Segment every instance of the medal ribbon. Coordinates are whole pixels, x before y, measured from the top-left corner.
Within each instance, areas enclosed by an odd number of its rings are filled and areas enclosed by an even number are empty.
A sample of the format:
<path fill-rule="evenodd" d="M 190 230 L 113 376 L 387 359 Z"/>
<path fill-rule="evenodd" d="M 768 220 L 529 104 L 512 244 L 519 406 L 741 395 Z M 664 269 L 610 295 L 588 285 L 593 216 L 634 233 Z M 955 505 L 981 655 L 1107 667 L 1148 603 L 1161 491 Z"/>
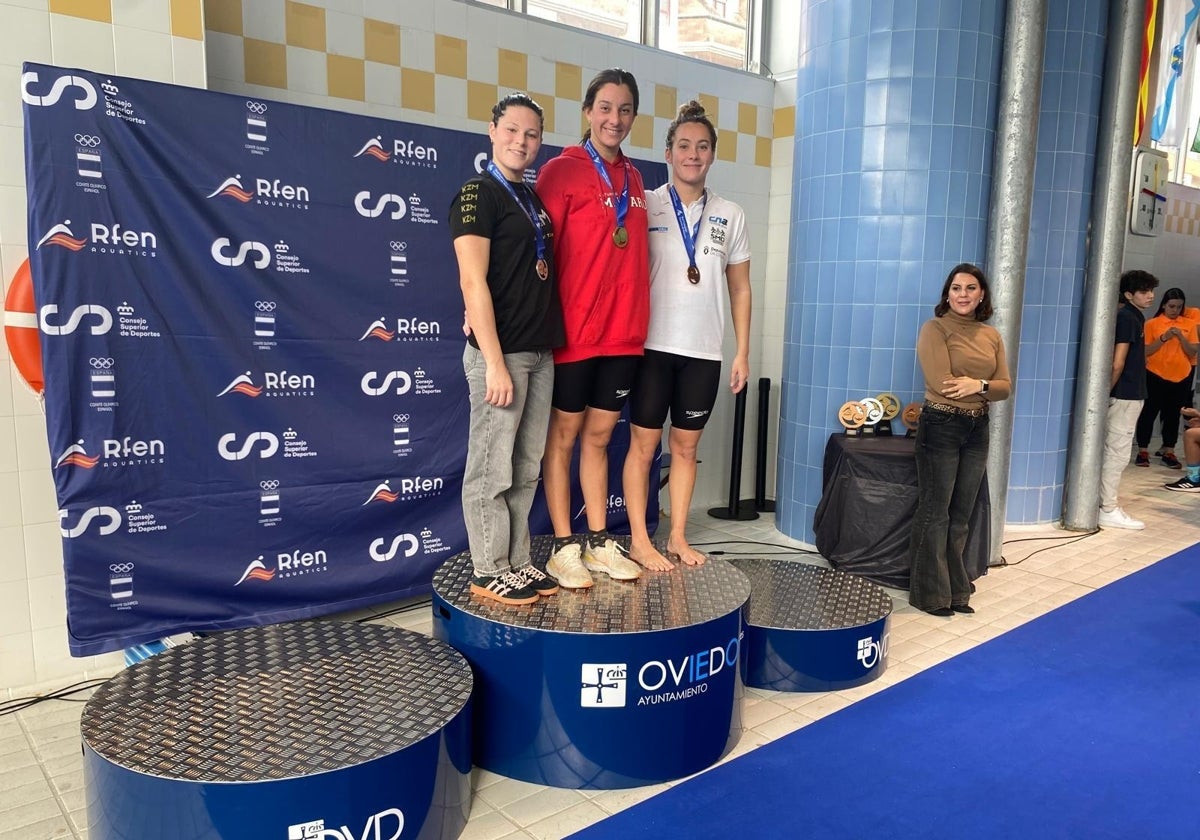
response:
<path fill-rule="evenodd" d="M 624 228 L 630 203 L 629 188 L 630 181 L 629 162 L 627 158 L 623 158 L 625 173 L 624 183 L 622 192 L 618 199 L 615 207 L 617 228 Z M 604 162 L 589 138 L 583 145 L 589 155 L 597 171 L 610 192 L 616 192 Z"/>
<path fill-rule="evenodd" d="M 541 218 L 531 197 L 526 194 L 525 201 L 520 197 L 512 184 L 500 171 L 494 162 L 489 162 L 487 170 L 490 175 L 502 185 L 524 211 L 534 228 L 535 235 L 537 259 L 544 262 L 546 249 L 544 231 L 542 225 Z"/>
<path fill-rule="evenodd" d="M 689 230 L 685 213 L 682 203 L 672 183 L 668 188 L 670 197 L 677 220 L 678 226 L 681 233 L 690 268 L 696 268 L 696 243 L 703 218 L 707 199 L 707 190 L 703 191 L 700 213 L 693 227 Z"/>

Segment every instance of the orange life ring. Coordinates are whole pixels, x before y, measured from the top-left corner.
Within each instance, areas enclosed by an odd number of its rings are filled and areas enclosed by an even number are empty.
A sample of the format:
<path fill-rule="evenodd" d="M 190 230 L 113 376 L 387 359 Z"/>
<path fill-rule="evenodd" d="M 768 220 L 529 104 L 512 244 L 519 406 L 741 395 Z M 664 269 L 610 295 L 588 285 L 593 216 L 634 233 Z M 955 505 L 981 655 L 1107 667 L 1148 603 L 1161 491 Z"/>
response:
<path fill-rule="evenodd" d="M 12 359 L 23 379 L 36 393 L 41 394 L 44 390 L 43 368 L 40 350 L 37 316 L 29 261 L 27 258 L 19 267 L 11 282 L 5 301 L 4 324 L 5 339 Z"/>

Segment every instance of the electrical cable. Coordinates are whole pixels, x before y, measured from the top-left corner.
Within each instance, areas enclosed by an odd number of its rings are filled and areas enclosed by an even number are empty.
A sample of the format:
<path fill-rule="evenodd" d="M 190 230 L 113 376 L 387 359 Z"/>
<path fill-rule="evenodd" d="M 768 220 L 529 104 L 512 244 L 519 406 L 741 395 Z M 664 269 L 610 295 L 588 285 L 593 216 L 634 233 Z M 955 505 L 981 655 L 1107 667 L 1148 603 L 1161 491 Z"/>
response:
<path fill-rule="evenodd" d="M 1031 557 L 1044 551 L 1056 549 L 1070 545 L 1099 533 L 1101 529 L 1096 529 L 1077 536 L 1069 537 L 1060 537 L 1054 536 L 1022 538 L 1011 542 L 1020 542 L 1052 539 L 1059 540 L 1067 539 L 1067 542 L 1041 548 L 1034 551 L 1019 560 L 1010 562 L 1002 555 L 997 568 L 1011 567 L 1022 563 Z M 1007 541 L 1001 545 L 1008 545 Z"/>
<path fill-rule="evenodd" d="M 69 695 L 90 691 L 106 682 L 108 678 L 97 678 L 71 684 L 43 695 L 37 695 L 13 699 L 6 701 L 0 702 L 0 717 L 12 714 L 50 700 L 60 700 L 68 702 L 85 702 L 87 698 L 74 698 Z"/>

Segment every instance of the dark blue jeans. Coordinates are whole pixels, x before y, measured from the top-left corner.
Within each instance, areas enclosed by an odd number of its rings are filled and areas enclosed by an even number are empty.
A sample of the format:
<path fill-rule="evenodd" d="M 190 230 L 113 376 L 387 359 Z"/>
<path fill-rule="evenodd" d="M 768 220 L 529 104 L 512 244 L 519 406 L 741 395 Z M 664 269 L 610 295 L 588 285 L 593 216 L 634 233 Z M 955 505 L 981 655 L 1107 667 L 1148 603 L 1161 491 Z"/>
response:
<path fill-rule="evenodd" d="M 910 543 L 910 603 L 919 609 L 930 610 L 969 603 L 971 584 L 964 565 L 963 555 L 968 536 L 968 524 L 986 467 L 989 437 L 987 416 L 973 417 L 943 412 L 926 406 L 921 415 L 916 437 L 916 457 L 919 495 Z"/>

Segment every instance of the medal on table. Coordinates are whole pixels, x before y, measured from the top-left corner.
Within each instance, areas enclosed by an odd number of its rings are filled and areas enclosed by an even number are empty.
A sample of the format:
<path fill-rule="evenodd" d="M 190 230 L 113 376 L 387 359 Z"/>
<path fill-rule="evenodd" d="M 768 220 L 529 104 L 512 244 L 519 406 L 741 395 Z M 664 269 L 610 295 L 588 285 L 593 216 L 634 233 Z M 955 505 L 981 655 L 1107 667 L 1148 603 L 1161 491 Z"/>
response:
<path fill-rule="evenodd" d="M 625 178 L 622 191 L 616 202 L 615 208 L 616 218 L 616 227 L 612 235 L 612 239 L 615 246 L 622 249 L 627 246 L 629 239 L 629 233 L 625 223 L 630 204 L 629 186 L 630 182 L 630 165 L 628 159 L 623 158 Z M 589 138 L 583 145 L 589 155 L 597 172 L 608 189 L 610 194 L 616 191 L 602 159 Z"/>
<path fill-rule="evenodd" d="M 686 274 L 688 282 L 694 285 L 700 284 L 701 275 L 696 262 L 696 244 L 707 201 L 707 189 L 702 193 L 700 212 L 694 225 L 689 229 L 683 205 L 672 183 L 668 189 L 689 264 Z"/>
<path fill-rule="evenodd" d="M 535 268 L 538 276 L 543 282 L 549 278 L 549 267 L 546 255 L 545 233 L 542 224 L 541 217 L 531 197 L 526 192 L 524 201 L 508 180 L 500 171 L 494 162 L 489 162 L 487 169 L 488 173 L 501 184 L 522 209 L 534 228 L 537 258 Z"/>

